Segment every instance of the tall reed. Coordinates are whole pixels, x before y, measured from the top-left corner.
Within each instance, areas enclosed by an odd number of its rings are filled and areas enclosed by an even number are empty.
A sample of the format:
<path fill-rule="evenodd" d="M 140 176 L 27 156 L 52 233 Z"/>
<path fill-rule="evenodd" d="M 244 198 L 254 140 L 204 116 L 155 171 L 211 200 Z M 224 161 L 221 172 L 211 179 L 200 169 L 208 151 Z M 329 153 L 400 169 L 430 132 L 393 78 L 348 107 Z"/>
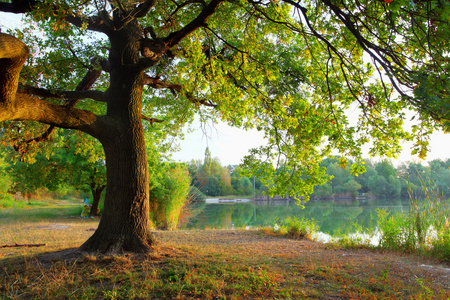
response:
<path fill-rule="evenodd" d="M 450 199 L 445 199 L 438 189 L 436 184 L 432 181 L 426 182 L 420 179 L 424 196 L 417 196 L 412 193 L 412 189 L 409 186 L 409 210 L 405 213 L 398 213 L 391 215 L 385 210 L 379 210 L 377 223 L 381 232 L 380 247 L 409 252 L 417 251 L 425 254 L 429 254 L 443 260 L 450 261 L 450 228 L 449 224 L 450 208 Z"/>

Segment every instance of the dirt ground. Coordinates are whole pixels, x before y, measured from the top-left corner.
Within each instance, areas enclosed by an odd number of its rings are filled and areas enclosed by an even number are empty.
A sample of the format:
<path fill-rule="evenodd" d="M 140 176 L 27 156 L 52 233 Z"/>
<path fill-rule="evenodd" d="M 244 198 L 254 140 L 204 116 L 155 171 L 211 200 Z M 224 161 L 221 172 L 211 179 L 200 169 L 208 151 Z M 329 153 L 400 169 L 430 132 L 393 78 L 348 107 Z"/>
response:
<path fill-rule="evenodd" d="M 412 284 L 419 280 L 423 280 L 436 283 L 446 290 L 450 291 L 450 265 L 443 264 L 432 260 L 408 254 L 404 254 L 390 251 L 379 251 L 364 249 L 344 249 L 309 240 L 295 240 L 283 237 L 267 235 L 252 231 L 228 230 L 218 230 L 198 231 L 193 230 L 189 231 L 161 231 L 155 232 L 161 246 L 168 247 L 188 247 L 208 249 L 208 252 L 226 253 L 231 256 L 238 255 L 271 259 L 282 258 L 284 262 L 290 260 L 310 265 L 316 269 L 321 267 L 340 268 L 347 266 L 347 273 L 354 277 L 368 277 L 369 273 L 384 272 L 388 271 L 385 278 L 393 280 L 399 278 Z"/>
<path fill-rule="evenodd" d="M 255 231 L 235 230 L 181 230 L 177 231 L 154 231 L 158 243 L 151 254 L 124 254 L 123 272 L 141 274 L 143 267 L 153 270 L 151 274 L 160 274 L 147 280 L 156 286 L 160 285 L 164 296 L 157 299 L 191 299 L 191 292 L 179 293 L 174 297 L 166 290 L 177 288 L 184 289 L 186 282 L 167 282 L 167 270 L 181 270 L 189 276 L 190 284 L 198 283 L 191 289 L 204 291 L 201 297 L 193 297 L 205 299 L 315 299 L 450 299 L 450 265 L 409 254 L 369 249 L 345 249 L 334 245 L 302 239 L 298 240 Z M 82 268 L 99 268 L 94 275 L 101 271 L 109 275 L 111 280 L 122 275 L 112 270 L 118 266 L 115 262 L 105 267 L 105 258 L 88 258 L 93 254 L 81 253 L 74 248 L 61 251 L 40 252 L 36 257 L 40 264 L 37 280 L 44 276 L 52 279 L 53 265 L 58 257 L 68 261 L 75 259 L 80 262 L 77 276 L 85 276 Z M 57 229 L 66 232 L 66 239 L 80 235 L 75 241 L 79 244 L 83 237 L 79 233 L 90 234 L 90 223 L 76 230 Z M 125 289 L 131 282 L 125 281 L 107 283 L 119 289 Z M 202 282 L 209 280 L 214 285 L 221 285 L 211 292 L 207 290 Z M 66 285 L 65 289 L 83 290 L 84 285 L 75 286 L 71 283 Z M 52 294 L 63 293 L 61 285 L 53 288 Z M 262 295 L 256 294 L 260 290 L 258 280 L 262 280 Z M 139 292 L 148 293 L 148 288 L 142 288 Z M 55 242 L 54 248 L 65 249 Z M 133 282 L 135 286 L 139 285 L 143 280 Z M 253 290 L 246 291 L 248 285 L 252 286 Z M 239 286 L 241 278 L 247 279 Z M 70 262 L 65 266 L 76 266 Z M 41 290 L 48 289 L 42 285 Z M 27 290 L 19 292 L 31 292 Z"/>

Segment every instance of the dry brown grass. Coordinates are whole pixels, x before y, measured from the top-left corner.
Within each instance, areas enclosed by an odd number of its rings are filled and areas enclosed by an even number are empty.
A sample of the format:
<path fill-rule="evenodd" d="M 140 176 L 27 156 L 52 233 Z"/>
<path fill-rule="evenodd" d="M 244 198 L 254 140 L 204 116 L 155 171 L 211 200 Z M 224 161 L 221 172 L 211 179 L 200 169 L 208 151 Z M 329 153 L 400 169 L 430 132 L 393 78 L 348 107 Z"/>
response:
<path fill-rule="evenodd" d="M 106 257 L 81 254 L 75 259 L 46 261 L 47 255 L 31 258 L 27 255 L 55 251 L 80 245 L 92 232 L 86 230 L 96 226 L 96 220 L 63 219 L 50 222 L 2 224 L 1 243 L 48 243 L 44 248 L 14 248 L 0 249 L 0 299 L 193 299 L 439 299 L 450 299 L 450 268 L 437 263 L 410 255 L 361 249 L 347 250 L 307 240 L 295 240 L 269 235 L 254 231 L 200 230 L 184 231 L 155 231 L 159 243 L 150 255 L 125 254 L 120 256 Z M 70 226 L 63 230 L 56 226 Z"/>
<path fill-rule="evenodd" d="M 51 221 L 25 222 L 0 222 L 1 233 L 0 238 L 0 246 L 4 245 L 21 244 L 39 244 L 46 243 L 45 247 L 36 248 L 32 247 L 22 247 L 0 248 L 0 259 L 7 257 L 27 256 L 42 253 L 43 251 L 48 252 L 58 251 L 64 249 L 77 247 L 91 236 L 98 224 L 98 219 L 84 219 L 74 218 L 72 219 L 59 219 Z"/>

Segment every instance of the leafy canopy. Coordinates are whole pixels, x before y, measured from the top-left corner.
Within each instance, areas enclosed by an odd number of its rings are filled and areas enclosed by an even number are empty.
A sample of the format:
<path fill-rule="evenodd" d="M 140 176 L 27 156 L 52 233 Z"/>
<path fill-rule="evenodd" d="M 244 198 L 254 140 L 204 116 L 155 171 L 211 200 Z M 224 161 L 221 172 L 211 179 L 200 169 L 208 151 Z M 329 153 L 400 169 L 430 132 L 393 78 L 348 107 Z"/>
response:
<path fill-rule="evenodd" d="M 258 174 L 271 188 L 270 193 L 307 196 L 315 185 L 322 184 L 329 178 L 318 163 L 334 150 L 357 161 L 350 167 L 354 174 L 364 171 L 361 147 L 372 141 L 371 155 L 396 156 L 400 150 L 399 140 L 416 140 L 413 152 L 425 158 L 430 133 L 437 128 L 448 130 L 450 122 L 449 80 L 450 3 L 446 1 L 372 0 L 310 0 L 306 1 L 278 0 L 266 1 L 236 0 L 222 2 L 202 26 L 188 35 L 162 57 L 159 63 L 147 70 L 148 76 L 160 82 L 146 89 L 143 98 L 143 114 L 163 121 L 146 127 L 158 145 L 199 115 L 202 121 L 221 120 L 243 129 L 256 129 L 265 133 L 267 145 L 251 151 L 244 161 L 249 171 Z M 96 2 L 72 1 L 45 1 L 37 5 L 27 16 L 30 26 L 13 33 L 32 48 L 32 56 L 22 74 L 23 83 L 54 91 L 74 89 L 94 57 L 106 57 L 111 46 L 107 37 L 97 32 L 87 17 L 105 14 L 111 15 L 114 10 L 138 5 L 138 1 Z M 152 40 L 163 39 L 189 24 L 212 2 L 196 1 L 180 3 L 173 1 L 157 1 L 152 9 L 138 20 L 141 27 L 148 29 Z M 3 139 L 18 141 L 17 136 L 34 135 L 42 130 L 41 125 L 8 123 L 2 125 Z M 104 103 L 84 99 L 76 106 L 102 115 L 106 111 Z M 404 130 L 407 110 L 412 110 L 417 123 L 409 133 Z M 66 20 L 69 15 L 86 16 L 80 27 L 73 26 Z M 93 89 L 102 90 L 108 89 L 108 77 L 104 74 L 94 85 Z M 350 120 L 349 111 L 359 116 Z M 347 160 L 342 158 L 341 165 L 346 166 Z"/>

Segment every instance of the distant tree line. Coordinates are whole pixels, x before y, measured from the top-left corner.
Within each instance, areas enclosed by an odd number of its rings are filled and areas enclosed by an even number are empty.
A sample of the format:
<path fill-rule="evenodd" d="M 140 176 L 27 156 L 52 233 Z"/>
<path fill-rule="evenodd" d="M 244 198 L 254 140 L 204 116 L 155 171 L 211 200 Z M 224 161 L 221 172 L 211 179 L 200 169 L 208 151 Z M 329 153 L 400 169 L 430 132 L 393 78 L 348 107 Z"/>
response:
<path fill-rule="evenodd" d="M 432 188 L 446 197 L 450 197 L 450 158 L 444 161 L 439 159 L 429 162 L 429 166 L 425 166 L 419 163 L 413 162 L 403 163 L 396 167 L 388 160 L 383 160 L 379 162 L 373 162 L 369 160 L 365 160 L 365 165 L 366 171 L 358 176 L 354 176 L 350 174 L 350 169 L 341 165 L 339 157 L 331 157 L 322 161 L 321 165 L 326 168 L 326 172 L 333 177 L 331 181 L 321 186 L 315 187 L 313 196 L 321 198 L 336 197 L 343 197 L 356 196 L 360 194 L 369 194 L 378 198 L 407 198 L 411 196 L 419 197 L 423 196 L 425 188 Z"/>
<path fill-rule="evenodd" d="M 50 155 L 36 155 L 31 162 L 21 162 L 13 158 L 13 154 L 5 148 L 1 148 L 0 169 L 0 201 L 12 203 L 12 195 L 20 195 L 25 199 L 38 196 L 38 192 L 46 191 L 60 197 L 77 193 L 79 197 L 89 197 L 94 206 L 101 205 L 100 198 L 106 184 L 103 155 L 97 151 L 96 147 L 86 147 L 89 143 L 84 140 L 85 151 L 70 151 L 71 148 L 59 148 Z M 154 220 L 156 226 L 167 228 L 175 226 L 176 216 L 186 202 L 203 202 L 206 197 L 251 197 L 268 193 L 268 189 L 257 176 L 248 176 L 240 166 L 222 166 L 218 158 L 213 158 L 210 149 L 206 148 L 204 160 L 195 160 L 185 163 L 166 162 L 158 155 L 149 155 L 148 159 L 151 171 L 150 192 L 154 210 L 160 209 L 167 210 L 165 220 Z M 424 186 L 433 188 L 445 197 L 450 197 L 450 158 L 444 161 L 439 159 L 431 161 L 428 166 L 413 162 L 404 163 L 395 168 L 388 159 L 377 162 L 365 160 L 366 172 L 354 177 L 350 171 L 351 160 L 346 166 L 340 156 L 325 158 L 320 164 L 332 179 L 323 185 L 315 187 L 311 198 L 352 198 L 363 195 L 369 195 L 378 198 L 407 198 L 411 195 L 418 197 L 423 196 Z"/>
<path fill-rule="evenodd" d="M 450 197 L 450 158 L 444 161 L 439 159 L 431 161 L 428 166 L 413 162 L 403 163 L 396 167 L 387 159 L 376 162 L 365 160 L 366 172 L 355 176 L 350 173 L 351 160 L 344 166 L 340 156 L 325 158 L 321 163 L 321 167 L 326 168 L 326 173 L 332 177 L 330 181 L 314 188 L 313 198 L 349 198 L 361 195 L 370 195 L 377 198 L 407 198 L 411 195 L 418 197 L 423 195 L 425 186 L 431 186 L 446 197 Z M 235 195 L 240 196 L 248 196 L 261 195 L 269 190 L 261 182 L 258 177 L 247 177 L 239 166 L 222 166 L 218 158 L 212 158 L 210 150 L 206 148 L 204 161 L 196 160 L 188 163 L 188 169 L 192 179 L 191 185 L 206 196 L 214 197 Z"/>
<path fill-rule="evenodd" d="M 206 148 L 204 161 L 198 160 L 194 160 L 188 163 L 187 164 L 192 180 L 191 185 L 192 186 L 206 196 L 212 197 L 233 195 L 238 196 L 253 196 L 255 192 L 261 193 L 263 191 L 267 191 L 258 178 L 250 177 L 246 176 L 240 166 L 222 166 L 218 158 L 212 158 L 209 148 Z"/>

